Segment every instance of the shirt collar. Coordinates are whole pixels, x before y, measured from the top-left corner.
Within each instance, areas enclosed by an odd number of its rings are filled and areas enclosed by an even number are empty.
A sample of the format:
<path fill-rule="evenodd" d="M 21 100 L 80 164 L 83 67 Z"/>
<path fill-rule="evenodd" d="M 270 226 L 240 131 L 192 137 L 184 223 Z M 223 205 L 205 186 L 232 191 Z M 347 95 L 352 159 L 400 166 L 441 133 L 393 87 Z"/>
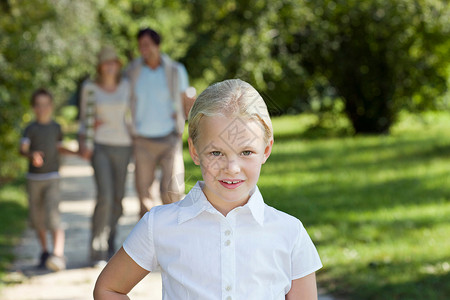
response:
<path fill-rule="evenodd" d="M 202 190 L 203 182 L 198 181 L 195 186 L 191 189 L 184 199 L 176 203 L 180 208 L 178 216 L 178 224 L 182 223 L 196 217 L 202 212 L 208 209 L 213 208 L 207 199 Z"/>
<path fill-rule="evenodd" d="M 262 226 L 264 225 L 264 212 L 265 204 L 262 196 L 257 186 L 256 185 L 253 193 L 248 201 L 244 206 L 244 207 L 248 206 L 254 218 L 257 222 L 259 224 Z"/>
<path fill-rule="evenodd" d="M 180 209 L 178 216 L 178 225 L 184 222 L 194 218 L 204 211 L 215 212 L 219 213 L 211 204 L 207 199 L 205 195 L 202 190 L 204 183 L 203 181 L 198 181 L 196 184 L 182 201 L 176 202 Z M 243 207 L 249 209 L 253 217 L 257 223 L 263 226 L 264 222 L 264 209 L 265 205 L 261 193 L 256 185 L 255 188 L 249 200 Z"/>

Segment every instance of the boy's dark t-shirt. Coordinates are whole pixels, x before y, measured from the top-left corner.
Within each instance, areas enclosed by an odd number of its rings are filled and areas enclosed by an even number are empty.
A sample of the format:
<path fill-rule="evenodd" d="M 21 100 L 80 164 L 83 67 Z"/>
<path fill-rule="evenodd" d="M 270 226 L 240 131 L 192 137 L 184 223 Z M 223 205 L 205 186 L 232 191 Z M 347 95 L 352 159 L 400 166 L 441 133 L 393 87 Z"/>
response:
<path fill-rule="evenodd" d="M 35 151 L 41 151 L 45 154 L 43 158 L 44 162 L 41 167 L 34 167 L 30 160 L 29 167 L 29 173 L 36 173 L 41 174 L 46 173 L 57 172 L 59 168 L 59 158 L 58 145 L 62 140 L 62 131 L 60 125 L 54 121 L 46 124 L 42 124 L 35 121 L 27 126 L 24 131 L 23 137 L 29 139 L 30 145 L 30 152 Z"/>

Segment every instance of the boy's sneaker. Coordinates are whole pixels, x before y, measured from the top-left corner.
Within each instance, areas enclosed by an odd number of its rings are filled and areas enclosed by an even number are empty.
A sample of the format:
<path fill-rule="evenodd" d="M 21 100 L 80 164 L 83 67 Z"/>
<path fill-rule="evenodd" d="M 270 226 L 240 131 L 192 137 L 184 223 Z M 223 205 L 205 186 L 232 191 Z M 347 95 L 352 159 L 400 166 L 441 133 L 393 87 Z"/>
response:
<path fill-rule="evenodd" d="M 46 251 L 44 252 L 42 252 L 40 258 L 40 262 L 38 266 L 38 268 L 42 269 L 46 267 L 46 263 L 48 259 L 50 256 L 50 254 Z"/>
<path fill-rule="evenodd" d="M 66 268 L 66 262 L 64 257 L 62 257 L 53 255 L 49 257 L 46 262 L 46 267 L 51 270 L 56 272 L 57 271 L 65 270 Z"/>

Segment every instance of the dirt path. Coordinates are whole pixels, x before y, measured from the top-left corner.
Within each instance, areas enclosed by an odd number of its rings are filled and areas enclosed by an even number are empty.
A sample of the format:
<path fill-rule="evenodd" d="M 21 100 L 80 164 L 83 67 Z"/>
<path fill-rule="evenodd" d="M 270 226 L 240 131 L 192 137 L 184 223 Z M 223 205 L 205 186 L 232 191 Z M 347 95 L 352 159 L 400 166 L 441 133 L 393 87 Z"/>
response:
<path fill-rule="evenodd" d="M 0 299 L 7 300 L 67 300 L 92 299 L 92 292 L 95 281 L 102 269 L 91 268 L 88 263 L 88 247 L 90 232 L 90 220 L 94 206 L 94 200 L 95 188 L 92 176 L 92 170 L 88 163 L 76 157 L 65 157 L 61 171 L 62 178 L 61 183 L 62 201 L 61 205 L 62 217 L 66 230 L 65 254 L 67 258 L 67 270 L 56 273 L 36 270 L 34 266 L 38 264 L 39 245 L 33 231 L 27 229 L 20 244 L 15 250 L 17 258 L 8 280 L 17 283 L 8 285 L 0 291 Z M 130 171 L 127 180 L 126 198 L 124 200 L 124 216 L 120 219 L 117 242 L 119 247 L 138 220 L 138 204 L 133 185 L 133 175 Z M 138 284 L 129 295 L 131 299 L 140 300 L 156 300 L 162 298 L 160 274 L 156 272 L 151 274 Z M 332 298 L 321 294 L 319 300 L 332 300 Z"/>

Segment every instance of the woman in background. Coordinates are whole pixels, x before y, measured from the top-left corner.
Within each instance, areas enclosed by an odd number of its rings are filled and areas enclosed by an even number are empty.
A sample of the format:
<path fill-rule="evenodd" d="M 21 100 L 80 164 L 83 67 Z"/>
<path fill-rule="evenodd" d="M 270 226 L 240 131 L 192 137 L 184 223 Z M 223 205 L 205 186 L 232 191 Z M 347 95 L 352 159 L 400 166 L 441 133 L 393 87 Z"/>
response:
<path fill-rule="evenodd" d="M 131 92 L 129 82 L 121 77 L 121 63 L 113 47 L 105 46 L 101 50 L 98 56 L 97 75 L 95 82 L 89 80 L 83 85 L 81 93 L 79 144 L 80 148 L 80 154 L 85 158 L 91 160 L 94 171 L 97 193 L 96 204 L 92 219 L 90 254 L 91 263 L 95 266 L 103 266 L 115 252 L 115 241 L 116 227 L 119 219 L 123 212 L 122 201 L 125 191 L 125 185 L 128 165 L 132 151 L 132 142 L 127 121 Z"/>

